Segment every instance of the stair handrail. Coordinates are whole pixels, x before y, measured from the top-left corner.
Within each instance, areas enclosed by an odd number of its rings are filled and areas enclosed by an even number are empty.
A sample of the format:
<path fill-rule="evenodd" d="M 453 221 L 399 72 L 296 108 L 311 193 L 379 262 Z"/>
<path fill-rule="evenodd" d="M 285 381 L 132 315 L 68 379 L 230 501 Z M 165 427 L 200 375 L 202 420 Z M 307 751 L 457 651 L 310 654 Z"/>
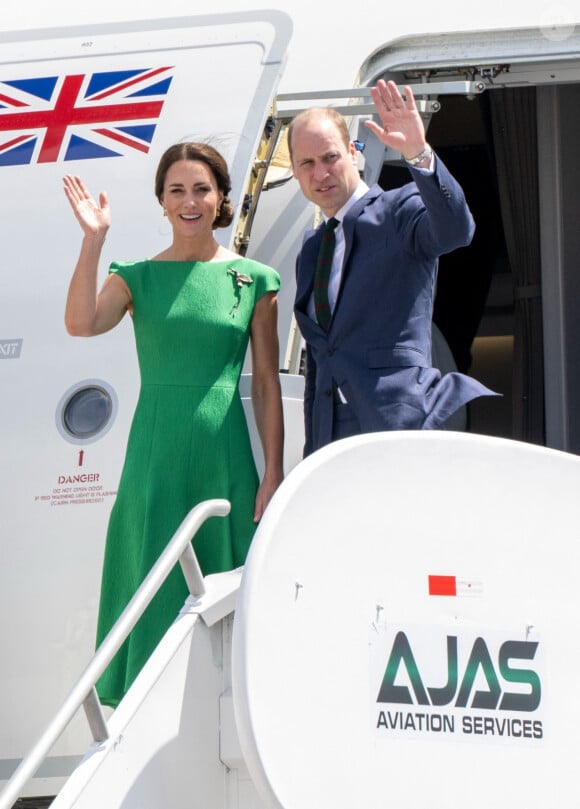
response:
<path fill-rule="evenodd" d="M 38 741 L 23 759 L 8 781 L 0 796 L 0 809 L 11 809 L 19 797 L 22 789 L 37 770 L 52 747 L 66 728 L 82 705 L 95 741 L 105 741 L 108 737 L 108 729 L 95 688 L 96 683 L 134 627 L 149 604 L 175 565 L 179 560 L 190 594 L 196 598 L 205 594 L 205 584 L 191 541 L 205 520 L 214 516 L 228 516 L 231 507 L 229 501 L 222 499 L 211 499 L 198 504 L 189 512 L 101 644 L 56 714 Z"/>

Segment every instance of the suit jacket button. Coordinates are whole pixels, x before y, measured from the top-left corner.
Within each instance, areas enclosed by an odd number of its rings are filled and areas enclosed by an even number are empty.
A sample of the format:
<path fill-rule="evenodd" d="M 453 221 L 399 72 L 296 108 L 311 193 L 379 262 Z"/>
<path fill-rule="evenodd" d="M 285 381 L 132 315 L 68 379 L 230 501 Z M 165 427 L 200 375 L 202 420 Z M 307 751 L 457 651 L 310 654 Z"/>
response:
<path fill-rule="evenodd" d="M 331 348 L 332 349 L 328 349 L 327 354 L 329 357 L 333 356 L 335 350 Z"/>
<path fill-rule="evenodd" d="M 331 388 L 327 388 L 325 391 L 325 395 L 329 396 L 329 398 L 332 394 L 332 390 Z"/>

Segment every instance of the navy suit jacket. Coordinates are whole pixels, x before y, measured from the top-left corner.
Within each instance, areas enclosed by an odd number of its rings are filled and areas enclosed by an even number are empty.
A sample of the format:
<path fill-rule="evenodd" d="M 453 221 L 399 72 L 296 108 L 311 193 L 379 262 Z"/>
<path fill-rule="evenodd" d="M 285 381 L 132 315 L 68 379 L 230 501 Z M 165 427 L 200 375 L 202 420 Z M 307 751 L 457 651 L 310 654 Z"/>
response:
<path fill-rule="evenodd" d="M 306 234 L 297 262 L 297 289 L 294 314 L 307 346 L 305 393 L 305 455 L 332 441 L 333 403 L 333 380 L 337 383 L 356 416 L 362 432 L 408 429 L 431 429 L 440 427 L 454 411 L 476 396 L 494 394 L 472 378 L 454 372 L 442 376 L 431 364 L 431 321 L 439 255 L 470 243 L 474 230 L 474 223 L 460 187 L 436 155 L 433 174 L 411 170 L 414 181 L 396 190 L 384 191 L 376 184 L 350 208 L 343 221 L 345 249 L 341 286 L 327 333 L 307 313 L 323 226 Z"/>

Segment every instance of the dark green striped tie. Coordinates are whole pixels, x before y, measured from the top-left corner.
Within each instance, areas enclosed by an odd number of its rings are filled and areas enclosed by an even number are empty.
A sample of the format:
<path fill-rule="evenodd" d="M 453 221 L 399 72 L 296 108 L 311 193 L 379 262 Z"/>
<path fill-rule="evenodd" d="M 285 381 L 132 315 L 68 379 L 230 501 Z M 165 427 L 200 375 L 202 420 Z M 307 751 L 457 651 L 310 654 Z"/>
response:
<path fill-rule="evenodd" d="M 339 222 L 335 217 L 328 219 L 322 234 L 322 239 L 318 256 L 314 279 L 314 304 L 317 321 L 322 328 L 327 332 L 331 318 L 331 313 L 328 296 L 328 285 L 335 246 L 335 229 Z"/>

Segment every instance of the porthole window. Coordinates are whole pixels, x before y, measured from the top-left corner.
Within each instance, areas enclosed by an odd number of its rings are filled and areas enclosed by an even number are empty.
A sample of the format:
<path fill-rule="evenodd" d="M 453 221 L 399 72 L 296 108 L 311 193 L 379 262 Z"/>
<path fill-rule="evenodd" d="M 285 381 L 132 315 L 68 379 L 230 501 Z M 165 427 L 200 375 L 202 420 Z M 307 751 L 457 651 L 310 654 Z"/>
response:
<path fill-rule="evenodd" d="M 72 443 L 90 443 L 99 439 L 110 429 L 116 415 L 117 403 L 115 393 L 111 387 L 102 381 L 86 380 L 70 388 L 62 398 L 57 409 L 57 426 L 63 437 Z"/>

